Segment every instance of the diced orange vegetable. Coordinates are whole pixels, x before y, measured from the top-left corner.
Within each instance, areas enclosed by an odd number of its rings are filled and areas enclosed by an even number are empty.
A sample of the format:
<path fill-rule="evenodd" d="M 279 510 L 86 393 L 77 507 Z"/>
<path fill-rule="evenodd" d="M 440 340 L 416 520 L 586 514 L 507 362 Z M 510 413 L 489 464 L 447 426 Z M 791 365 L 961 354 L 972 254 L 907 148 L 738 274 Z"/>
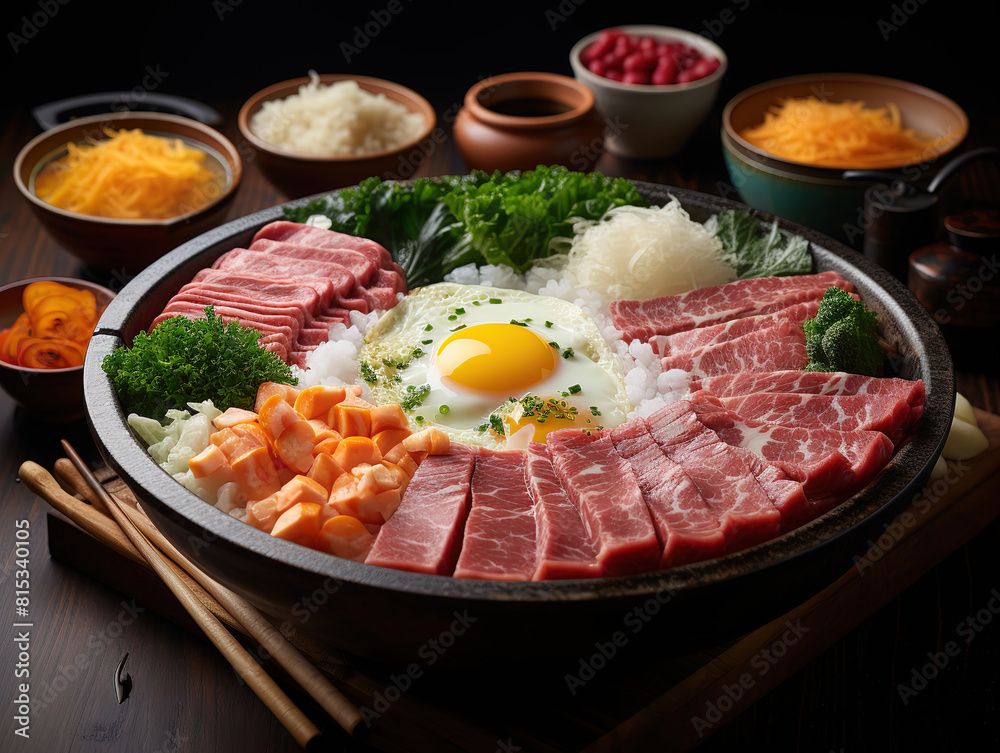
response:
<path fill-rule="evenodd" d="M 400 405 L 393 403 L 389 403 L 372 408 L 370 412 L 371 420 L 370 431 L 370 435 L 374 436 L 384 431 L 393 429 L 400 430 L 409 430 L 409 426 L 407 418 Z"/>
<path fill-rule="evenodd" d="M 410 429 L 406 428 L 389 428 L 372 434 L 372 438 L 376 445 L 384 456 L 396 446 L 401 444 L 402 440 L 412 433 Z"/>
<path fill-rule="evenodd" d="M 343 437 L 357 436 L 370 437 L 371 433 L 371 406 L 365 402 L 345 401 L 333 406 L 329 412 L 327 423 Z"/>
<path fill-rule="evenodd" d="M 367 493 L 362 489 L 362 485 L 358 478 L 346 472 L 335 483 L 330 495 L 329 506 L 338 513 L 358 518 L 361 522 L 380 525 L 388 519 L 398 506 L 401 498 L 398 489 L 390 489 L 374 494 Z"/>
<path fill-rule="evenodd" d="M 322 453 L 315 456 L 311 465 L 306 475 L 321 484 L 326 490 L 328 496 L 336 479 L 345 473 L 344 469 L 337 463 L 332 454 Z"/>
<path fill-rule="evenodd" d="M 309 419 L 309 423 L 313 426 L 316 437 L 316 442 L 318 443 L 327 439 L 341 439 L 341 435 L 322 420 L 318 419 Z"/>
<path fill-rule="evenodd" d="M 450 441 L 448 435 L 436 427 L 428 427 L 412 434 L 402 441 L 403 446 L 409 453 L 422 452 L 429 454 L 446 454 L 450 447 Z"/>
<path fill-rule="evenodd" d="M 343 469 L 348 470 L 362 463 L 373 464 L 380 463 L 383 457 L 372 439 L 366 436 L 345 436 L 338 444 L 334 452 L 334 458 Z"/>
<path fill-rule="evenodd" d="M 257 421 L 257 415 L 255 412 L 235 407 L 229 407 L 221 415 L 216 417 L 213 421 L 213 425 L 218 429 L 228 428 L 240 423 L 249 423 Z"/>
<path fill-rule="evenodd" d="M 295 410 L 306 419 L 313 419 L 328 415 L 331 408 L 344 400 L 347 396 L 347 392 L 344 386 L 316 385 L 301 390 L 295 400 L 294 405 Z"/>
<path fill-rule="evenodd" d="M 407 451 L 401 441 L 383 455 L 383 460 L 389 461 L 398 465 L 404 465 L 404 463 L 412 463 L 414 468 L 418 463 L 416 459 Z"/>
<path fill-rule="evenodd" d="M 339 557 L 356 561 L 364 561 L 374 541 L 375 537 L 362 522 L 356 518 L 345 515 L 338 515 L 326 520 L 321 527 L 318 539 L 318 547 L 322 550 Z"/>
<path fill-rule="evenodd" d="M 300 502 L 293 505 L 280 515 L 271 531 L 271 535 L 280 538 L 311 548 L 316 548 L 323 517 L 323 508 L 321 504 L 306 502 Z"/>
<path fill-rule="evenodd" d="M 282 486 L 277 496 L 287 499 L 290 505 L 303 502 L 322 504 L 326 504 L 329 495 L 327 489 L 315 479 L 300 474 L 294 477 Z"/>
<path fill-rule="evenodd" d="M 341 440 L 338 435 L 335 437 L 328 437 L 317 442 L 313 449 L 313 455 L 317 456 L 321 454 L 328 454 L 332 455 L 335 451 Z"/>
<path fill-rule="evenodd" d="M 260 407 L 258 411 L 258 422 L 269 438 L 273 440 L 279 438 L 284 431 L 292 424 L 304 420 L 280 394 L 276 393 L 270 396 Z"/>
<path fill-rule="evenodd" d="M 389 489 L 396 489 L 400 486 L 397 478 L 387 466 L 380 462 L 366 467 L 363 474 L 359 479 L 358 487 L 360 492 L 364 494 L 369 494 L 373 496 L 376 494 Z"/>
<path fill-rule="evenodd" d="M 248 452 L 243 454 L 230 461 L 236 480 L 247 499 L 258 500 L 277 492 L 281 486 L 276 468 L 266 447 L 258 447 Z"/>
<path fill-rule="evenodd" d="M 245 522 L 267 533 L 271 532 L 276 521 L 285 509 L 280 507 L 282 501 L 276 493 L 258 500 L 249 501 L 245 506 L 246 513 Z"/>
<path fill-rule="evenodd" d="M 217 445 L 210 444 L 203 450 L 188 460 L 188 466 L 195 478 L 203 478 L 208 476 L 223 467 L 229 467 L 229 463 L 223 452 Z"/>
<path fill-rule="evenodd" d="M 295 386 L 287 384 L 271 382 L 265 382 L 260 385 L 256 394 L 254 411 L 259 412 L 263 405 L 271 396 L 276 394 L 280 395 L 290 406 L 294 406 L 295 401 L 299 390 Z"/>
<path fill-rule="evenodd" d="M 286 428 L 274 442 L 275 453 L 287 466 L 303 474 L 308 471 L 313 461 L 313 450 L 315 446 L 315 432 L 313 427 L 308 421 L 299 420 Z"/>

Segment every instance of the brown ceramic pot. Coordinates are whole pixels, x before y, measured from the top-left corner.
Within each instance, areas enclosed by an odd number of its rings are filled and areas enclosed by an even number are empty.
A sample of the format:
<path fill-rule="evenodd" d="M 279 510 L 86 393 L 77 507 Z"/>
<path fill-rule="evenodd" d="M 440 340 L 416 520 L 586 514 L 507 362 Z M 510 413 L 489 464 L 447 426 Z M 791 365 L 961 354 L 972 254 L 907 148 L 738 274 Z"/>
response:
<path fill-rule="evenodd" d="M 467 167 L 488 171 L 530 170 L 540 165 L 563 165 L 574 170 L 591 171 L 603 150 L 603 122 L 595 107 L 593 94 L 587 86 L 570 77 L 544 72 L 520 72 L 501 75 L 480 81 L 466 93 L 463 106 L 456 116 L 453 127 L 455 143 Z"/>

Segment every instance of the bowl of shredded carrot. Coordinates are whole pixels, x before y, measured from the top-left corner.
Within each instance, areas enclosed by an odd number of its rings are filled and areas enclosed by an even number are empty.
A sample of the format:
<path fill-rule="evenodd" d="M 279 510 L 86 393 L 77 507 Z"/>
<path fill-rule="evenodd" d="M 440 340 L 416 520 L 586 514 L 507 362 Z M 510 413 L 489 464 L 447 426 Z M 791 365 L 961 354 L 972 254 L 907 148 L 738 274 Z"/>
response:
<path fill-rule="evenodd" d="M 94 270 L 111 271 L 126 279 L 175 247 L 224 221 L 242 177 L 242 163 L 237 149 L 224 135 L 197 121 L 166 113 L 118 112 L 75 119 L 38 135 L 22 148 L 14 163 L 14 181 L 38 218 L 58 243 Z"/>
<path fill-rule="evenodd" d="M 111 290 L 84 279 L 54 277 L 19 280 L 0 287 L 0 387 L 34 419 L 50 423 L 61 423 L 80 419 L 84 416 L 83 367 L 90 340 L 105 309 L 115 296 Z"/>
<path fill-rule="evenodd" d="M 881 76 L 832 73 L 795 76 L 762 83 L 735 95 L 723 109 L 721 136 L 725 162 L 734 185 L 744 203 L 810 227 L 857 247 L 867 225 L 864 213 L 864 192 L 873 182 L 843 179 L 844 171 L 877 171 L 901 180 L 914 182 L 931 177 L 941 157 L 957 149 L 968 133 L 968 118 L 961 107 L 946 96 L 917 84 Z"/>

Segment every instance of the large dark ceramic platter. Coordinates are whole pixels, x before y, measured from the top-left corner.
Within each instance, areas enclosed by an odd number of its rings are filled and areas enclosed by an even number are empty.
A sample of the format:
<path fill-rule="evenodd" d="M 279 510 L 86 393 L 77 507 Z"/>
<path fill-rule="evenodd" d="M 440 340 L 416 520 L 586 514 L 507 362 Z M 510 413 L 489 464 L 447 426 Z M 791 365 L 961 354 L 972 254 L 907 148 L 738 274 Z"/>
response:
<path fill-rule="evenodd" d="M 100 364 L 104 356 L 145 328 L 183 284 L 229 249 L 247 244 L 258 227 L 284 216 L 280 205 L 227 223 L 192 240 L 159 259 L 126 286 L 108 308 L 89 349 L 84 370 L 88 423 L 106 461 L 130 486 L 151 518 L 173 544 L 212 576 L 284 622 L 289 631 L 305 634 L 330 646 L 376 660 L 497 664 L 547 658 L 571 659 L 594 654 L 596 644 L 625 640 L 643 644 L 647 652 L 678 654 L 731 639 L 777 617 L 827 585 L 857 563 L 899 510 L 921 491 L 948 435 L 954 403 L 954 377 L 949 352 L 935 324 L 906 288 L 878 266 L 848 248 L 806 228 L 757 212 L 760 221 L 806 237 L 811 243 L 816 271 L 837 270 L 854 283 L 863 300 L 877 313 L 885 339 L 899 350 L 890 375 L 925 381 L 926 409 L 918 428 L 869 487 L 819 519 L 764 544 L 722 558 L 640 575 L 592 580 L 519 583 L 467 580 L 397 571 L 336 558 L 268 535 L 204 503 L 157 466 L 131 431 Z M 639 182 L 638 189 L 656 205 L 676 197 L 696 221 L 703 221 L 724 208 L 748 209 L 743 205 L 703 193 Z"/>

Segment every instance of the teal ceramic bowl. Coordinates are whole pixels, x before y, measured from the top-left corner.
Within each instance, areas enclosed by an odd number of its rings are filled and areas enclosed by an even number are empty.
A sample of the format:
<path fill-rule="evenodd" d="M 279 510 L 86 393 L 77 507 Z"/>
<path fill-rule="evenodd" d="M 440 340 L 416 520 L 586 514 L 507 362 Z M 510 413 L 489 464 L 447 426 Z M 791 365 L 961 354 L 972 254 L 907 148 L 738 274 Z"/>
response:
<path fill-rule="evenodd" d="M 917 84 L 879 76 L 831 73 L 802 75 L 766 82 L 750 88 L 731 99 L 723 109 L 721 135 L 722 151 L 729 176 L 742 201 L 752 207 L 796 222 L 856 248 L 860 247 L 865 228 L 871 222 L 865 211 L 865 192 L 871 186 L 884 180 L 844 179 L 845 169 L 821 167 L 779 158 L 738 136 L 742 130 L 761 122 L 766 111 L 783 99 L 814 96 L 830 102 L 861 101 L 871 108 L 885 107 L 892 102 L 899 108 L 903 127 L 935 136 L 949 134 L 949 141 L 921 162 L 878 169 L 882 176 L 918 183 L 932 176 L 943 157 L 956 149 L 968 133 L 968 119 L 962 108 L 949 98 Z"/>

